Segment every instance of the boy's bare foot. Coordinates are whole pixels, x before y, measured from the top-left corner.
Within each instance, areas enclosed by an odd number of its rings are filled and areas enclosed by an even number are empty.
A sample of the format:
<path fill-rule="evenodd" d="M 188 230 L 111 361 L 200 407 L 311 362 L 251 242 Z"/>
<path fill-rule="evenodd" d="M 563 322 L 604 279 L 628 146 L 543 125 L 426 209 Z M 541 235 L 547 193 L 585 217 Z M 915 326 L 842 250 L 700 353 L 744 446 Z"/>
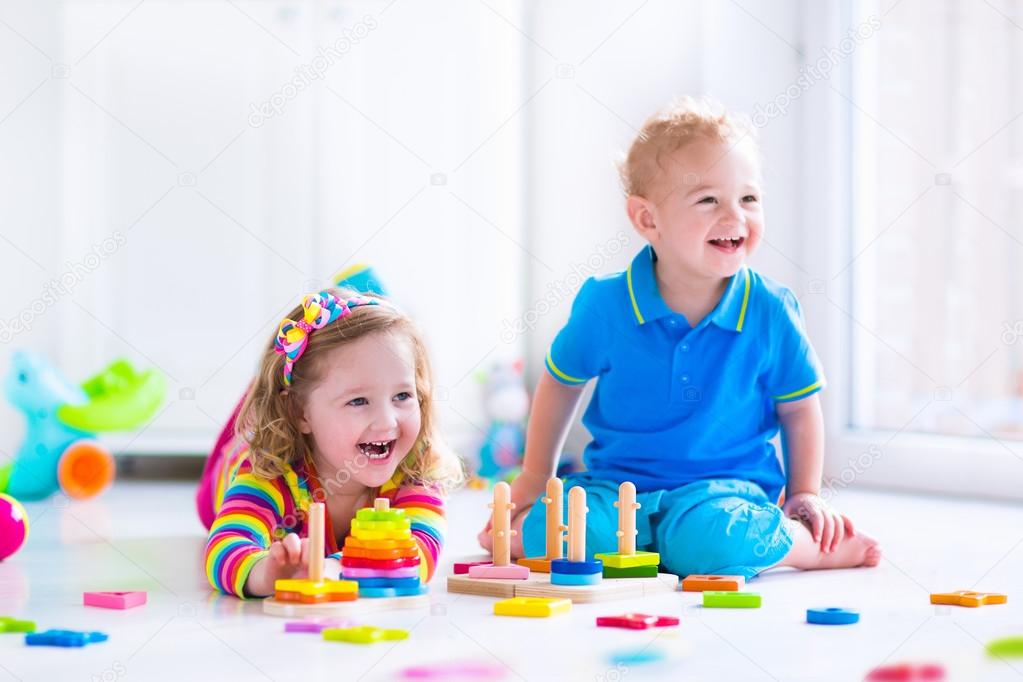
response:
<path fill-rule="evenodd" d="M 821 552 L 819 543 L 815 541 L 806 526 L 796 520 L 788 520 L 796 540 L 789 553 L 778 565 L 804 569 L 830 569 L 860 567 L 872 567 L 879 564 L 882 554 L 881 547 L 875 538 L 859 530 L 853 536 L 846 536 L 831 553 Z"/>

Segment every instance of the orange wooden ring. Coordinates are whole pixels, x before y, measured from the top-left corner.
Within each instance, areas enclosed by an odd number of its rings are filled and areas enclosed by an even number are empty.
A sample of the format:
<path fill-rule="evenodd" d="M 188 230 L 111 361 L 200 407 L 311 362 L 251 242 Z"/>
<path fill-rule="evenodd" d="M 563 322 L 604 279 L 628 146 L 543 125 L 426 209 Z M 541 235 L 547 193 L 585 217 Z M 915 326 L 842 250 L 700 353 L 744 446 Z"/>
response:
<path fill-rule="evenodd" d="M 417 547 L 415 539 L 399 540 L 392 539 L 372 540 L 366 540 L 348 536 L 343 544 L 347 547 L 355 547 L 367 549 L 407 549 Z"/>
<path fill-rule="evenodd" d="M 413 548 L 407 549 L 377 549 L 377 550 L 353 547 L 347 547 L 342 550 L 343 556 L 373 559 L 396 559 L 406 557 L 413 557 L 418 556 L 418 549 Z"/>

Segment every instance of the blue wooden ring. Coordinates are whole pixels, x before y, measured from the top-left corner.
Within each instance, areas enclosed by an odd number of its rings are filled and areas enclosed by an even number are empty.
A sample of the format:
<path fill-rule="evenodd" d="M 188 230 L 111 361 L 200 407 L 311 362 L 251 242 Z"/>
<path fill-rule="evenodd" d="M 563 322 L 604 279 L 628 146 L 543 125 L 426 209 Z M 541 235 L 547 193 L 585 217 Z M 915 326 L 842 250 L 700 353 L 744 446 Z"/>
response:
<path fill-rule="evenodd" d="M 603 569 L 603 562 L 597 559 L 580 561 L 578 562 L 565 559 L 555 559 L 551 561 L 550 570 L 551 574 L 588 575 L 596 573 L 602 573 Z"/>
<path fill-rule="evenodd" d="M 590 574 L 579 574 L 551 573 L 550 580 L 552 585 L 573 586 L 595 585 L 601 583 L 603 579 L 601 572 Z"/>
<path fill-rule="evenodd" d="M 857 623 L 860 619 L 860 615 L 858 611 L 834 607 L 827 608 L 807 609 L 807 622 L 812 624 L 833 625 L 841 625 Z"/>

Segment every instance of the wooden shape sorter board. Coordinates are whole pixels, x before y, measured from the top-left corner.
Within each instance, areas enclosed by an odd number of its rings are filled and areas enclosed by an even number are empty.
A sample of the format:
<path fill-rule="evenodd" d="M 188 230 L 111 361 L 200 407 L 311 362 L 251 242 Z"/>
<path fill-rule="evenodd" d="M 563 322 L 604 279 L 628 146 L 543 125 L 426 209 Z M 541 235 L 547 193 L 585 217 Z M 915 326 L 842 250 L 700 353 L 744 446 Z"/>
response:
<path fill-rule="evenodd" d="M 655 578 L 605 579 L 598 584 L 582 586 L 559 586 L 551 584 L 549 574 L 533 573 L 525 580 L 476 579 L 463 575 L 449 575 L 447 582 L 448 592 L 474 595 L 506 598 L 515 597 L 543 597 L 566 598 L 575 603 L 586 603 L 643 597 L 654 594 L 674 592 L 678 589 L 678 575 L 661 573 Z"/>

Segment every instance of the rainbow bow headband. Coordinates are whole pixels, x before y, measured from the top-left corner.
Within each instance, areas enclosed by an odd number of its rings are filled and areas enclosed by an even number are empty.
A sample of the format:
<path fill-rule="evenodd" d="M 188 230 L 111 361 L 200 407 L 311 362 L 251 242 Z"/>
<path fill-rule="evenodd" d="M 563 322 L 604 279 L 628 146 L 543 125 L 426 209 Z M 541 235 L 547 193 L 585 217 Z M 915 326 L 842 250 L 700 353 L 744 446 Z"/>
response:
<path fill-rule="evenodd" d="M 304 352 L 308 344 L 309 337 L 314 330 L 321 329 L 338 319 L 347 317 L 355 307 L 378 304 L 379 300 L 363 297 L 358 297 L 342 300 L 325 290 L 315 294 L 309 294 L 303 297 L 303 317 L 298 322 L 286 317 L 281 323 L 274 344 L 275 352 L 285 356 L 283 372 L 285 386 L 291 386 L 293 367 Z"/>

